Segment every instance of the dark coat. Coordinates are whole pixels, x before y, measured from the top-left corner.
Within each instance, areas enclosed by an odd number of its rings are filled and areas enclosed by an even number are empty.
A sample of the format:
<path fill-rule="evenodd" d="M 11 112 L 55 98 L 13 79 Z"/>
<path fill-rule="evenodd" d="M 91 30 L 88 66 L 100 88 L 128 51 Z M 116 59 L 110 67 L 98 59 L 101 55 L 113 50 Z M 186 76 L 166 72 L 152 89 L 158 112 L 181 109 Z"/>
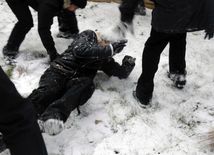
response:
<path fill-rule="evenodd" d="M 155 7 L 152 12 L 152 21 L 151 25 L 156 31 L 163 32 L 175 33 L 188 32 L 192 31 L 208 29 L 214 27 L 214 10 L 213 12 L 214 5 L 214 1 L 212 0 L 151 0 L 154 1 Z M 122 3 L 119 8 L 121 12 L 121 20 L 125 22 L 131 22 L 134 16 L 134 10 L 137 4 L 137 0 L 123 0 Z"/>
<path fill-rule="evenodd" d="M 66 51 L 53 61 L 53 63 L 57 64 L 64 67 L 63 68 L 68 72 L 69 72 L 69 76 L 74 77 L 88 77 L 92 79 L 94 78 L 98 70 L 102 71 L 108 75 L 109 76 L 116 76 L 121 79 L 122 78 L 127 78 L 131 72 L 133 70 L 134 66 L 129 65 L 123 65 L 125 64 L 120 65 L 111 57 L 112 53 L 111 48 L 110 46 L 98 46 L 97 36 L 96 36 L 95 32 L 90 30 L 86 30 L 86 31 L 81 32 L 78 36 L 71 44 Z"/>
<path fill-rule="evenodd" d="M 163 32 L 171 32 L 175 33 L 184 32 L 190 32 L 192 31 L 208 29 L 214 27 L 214 10 L 213 12 L 214 5 L 214 1 L 212 0 L 153 0 L 155 4 L 155 8 L 153 9 L 152 16 L 152 26 L 156 31 Z"/>

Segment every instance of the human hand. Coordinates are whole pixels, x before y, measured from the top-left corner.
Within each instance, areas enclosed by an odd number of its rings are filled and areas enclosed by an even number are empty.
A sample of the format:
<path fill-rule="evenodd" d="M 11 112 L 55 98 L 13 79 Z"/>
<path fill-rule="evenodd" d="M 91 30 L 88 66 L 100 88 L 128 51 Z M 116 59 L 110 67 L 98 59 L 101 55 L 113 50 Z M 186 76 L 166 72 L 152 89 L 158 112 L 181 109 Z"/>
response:
<path fill-rule="evenodd" d="M 117 42 L 112 43 L 113 49 L 114 49 L 114 53 L 120 53 L 126 45 L 126 43 L 129 41 L 126 39 L 122 39 L 124 40 L 121 40 Z"/>
<path fill-rule="evenodd" d="M 206 28 L 205 33 L 206 33 L 204 39 L 208 38 L 209 39 L 213 38 L 214 34 L 214 26 L 213 28 L 207 29 Z"/>

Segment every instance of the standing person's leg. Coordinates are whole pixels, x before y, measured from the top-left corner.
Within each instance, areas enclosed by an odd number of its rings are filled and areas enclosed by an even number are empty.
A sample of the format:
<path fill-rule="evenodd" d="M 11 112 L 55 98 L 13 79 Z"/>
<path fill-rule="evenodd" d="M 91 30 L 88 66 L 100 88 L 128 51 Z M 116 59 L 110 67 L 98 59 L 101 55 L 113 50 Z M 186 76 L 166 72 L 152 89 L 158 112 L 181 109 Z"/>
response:
<path fill-rule="evenodd" d="M 135 10 L 135 15 L 140 15 L 145 16 L 146 14 L 146 10 L 144 2 L 144 0 L 138 0 L 138 4 Z"/>
<path fill-rule="evenodd" d="M 6 63 L 10 65 L 15 65 L 16 61 L 14 60 L 17 56 L 20 45 L 23 41 L 25 37 L 25 36 L 33 26 L 33 21 L 31 13 L 28 6 L 25 2 L 26 1 L 16 0 L 6 0 L 9 6 L 15 15 L 17 17 L 18 21 L 15 25 L 11 33 L 7 43 L 5 47 L 3 49 L 3 53 Z"/>
<path fill-rule="evenodd" d="M 0 131 L 3 135 L 4 142 L 10 150 L 11 155 L 47 155 L 47 153 L 45 145 L 35 117 L 34 110 L 28 99 L 23 99 L 17 91 L 13 83 L 9 79 L 1 68 L 0 69 L 0 102 L 1 106 L 0 111 Z"/>
<path fill-rule="evenodd" d="M 156 71 L 157 71 L 160 58 L 160 54 L 161 54 L 164 48 L 165 48 L 169 41 L 170 35 L 166 33 L 162 33 L 158 32 L 153 29 L 152 28 L 150 36 L 147 41 L 146 40 L 145 47 L 143 52 L 142 63 L 142 73 L 139 79 L 138 78 L 138 83 L 137 85 L 135 94 L 137 98 L 141 103 L 143 105 L 149 105 L 151 101 L 153 91 L 154 87 L 154 81 L 153 81 Z"/>
<path fill-rule="evenodd" d="M 92 95 L 95 89 L 94 83 L 92 82 L 94 81 L 89 78 L 85 77 L 79 77 L 81 78 L 77 78 L 69 80 L 66 84 L 65 91 L 64 95 L 59 99 L 51 104 L 41 116 L 39 119 L 40 120 L 44 122 L 44 131 L 49 134 L 53 135 L 57 134 L 63 130 L 63 122 L 65 122 L 69 116 L 72 111 L 85 103 Z"/>
<path fill-rule="evenodd" d="M 186 83 L 186 63 L 185 59 L 186 51 L 186 39 L 187 33 L 181 33 L 173 35 L 170 41 L 169 58 L 169 71 L 168 75 L 174 82 L 177 88 L 183 88 Z"/>
<path fill-rule="evenodd" d="M 186 53 L 186 33 L 181 33 L 174 35 L 170 41 L 169 50 L 169 72 L 174 73 L 183 74 L 185 73 L 186 65 L 185 57 Z"/>
<path fill-rule="evenodd" d="M 71 38 L 75 39 L 76 38 L 78 33 L 79 33 L 78 24 L 75 12 L 67 10 L 68 9 L 64 9 L 60 14 L 58 17 L 59 29 L 59 34 L 56 36 L 60 38 L 64 38 L 68 39 Z"/>

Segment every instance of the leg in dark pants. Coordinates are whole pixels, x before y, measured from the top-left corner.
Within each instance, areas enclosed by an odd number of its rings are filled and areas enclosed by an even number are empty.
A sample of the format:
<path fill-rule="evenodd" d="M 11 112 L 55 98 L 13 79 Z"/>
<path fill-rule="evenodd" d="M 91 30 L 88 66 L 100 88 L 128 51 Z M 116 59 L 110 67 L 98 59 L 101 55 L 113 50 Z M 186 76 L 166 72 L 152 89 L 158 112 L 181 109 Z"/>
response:
<path fill-rule="evenodd" d="M 30 99 L 31 103 L 33 103 L 37 118 L 45 111 L 47 107 L 55 101 L 59 99 L 63 94 L 64 88 L 66 83 L 68 79 L 69 78 L 64 75 L 57 69 L 50 67 L 52 68 L 47 69 L 41 77 L 39 84 L 39 87 L 32 92 L 28 97 Z"/>
<path fill-rule="evenodd" d="M 68 38 L 75 38 L 78 33 L 79 33 L 78 24 L 75 12 L 67 10 L 68 9 L 63 9 L 63 10 L 58 17 L 59 28 L 59 32 L 60 32 L 57 36 L 57 37 Z"/>
<path fill-rule="evenodd" d="M 39 119 L 45 122 L 45 121 L 52 118 L 53 119 L 61 120 L 64 122 L 66 121 L 69 116 L 71 112 L 79 106 L 84 104 L 92 95 L 95 89 L 94 83 L 92 82 L 94 81 L 89 78 L 85 77 L 79 77 L 81 78 L 77 78 L 69 80 L 66 84 L 65 91 L 64 95 L 62 97 L 51 104 L 42 115 Z"/>
<path fill-rule="evenodd" d="M 169 51 L 169 71 L 170 73 L 183 74 L 187 74 L 185 73 L 186 65 L 185 57 L 186 51 L 186 38 L 187 34 L 185 33 L 178 33 L 180 34 L 176 34 L 171 38 L 170 42 Z"/>
<path fill-rule="evenodd" d="M 170 41 L 169 61 L 170 71 L 183 72 L 185 71 L 186 64 L 185 63 L 186 38 L 186 33 L 179 33 L 181 34 L 175 33 L 176 34 L 170 33 L 162 33 L 158 32 L 153 29 L 152 28 L 150 36 L 147 41 L 146 40 L 145 47 L 143 52 L 142 65 L 142 73 L 139 79 L 138 78 L 138 82 L 136 90 L 136 95 L 138 99 L 139 99 L 141 103 L 149 102 L 149 100 L 152 96 L 153 91 L 154 87 L 154 78 L 155 74 L 158 69 L 159 59 L 160 61 L 160 56 L 163 50 Z"/>
<path fill-rule="evenodd" d="M 2 69 L 0 67 L 0 102 L 1 106 L 0 111 L 0 131 L 3 135 L 3 138 L 12 155 L 47 155 L 47 153 L 45 145 L 36 120 L 33 107 L 31 103 L 30 103 L 28 99 L 23 99 L 17 91 L 14 85 L 8 78 Z"/>
<path fill-rule="evenodd" d="M 142 73 L 139 79 L 138 78 L 138 82 L 136 90 L 136 94 L 138 98 L 141 102 L 148 102 L 151 97 L 153 90 L 154 85 L 154 81 L 153 81 L 156 71 L 157 71 L 160 58 L 160 55 L 168 43 L 170 38 L 169 34 L 163 33 L 158 32 L 153 29 L 152 28 L 150 36 L 147 41 L 146 40 L 145 47 L 143 52 L 142 63 Z"/>
<path fill-rule="evenodd" d="M 18 21 L 15 25 L 12 31 L 7 44 L 6 46 L 8 50 L 11 50 L 18 51 L 18 49 L 20 45 L 23 41 L 25 37 L 25 36 L 33 26 L 33 21 L 31 13 L 28 6 L 25 2 L 26 1 L 18 0 L 13 1 L 9 0 L 6 0 L 9 6 L 13 12 L 16 16 L 18 20 Z"/>

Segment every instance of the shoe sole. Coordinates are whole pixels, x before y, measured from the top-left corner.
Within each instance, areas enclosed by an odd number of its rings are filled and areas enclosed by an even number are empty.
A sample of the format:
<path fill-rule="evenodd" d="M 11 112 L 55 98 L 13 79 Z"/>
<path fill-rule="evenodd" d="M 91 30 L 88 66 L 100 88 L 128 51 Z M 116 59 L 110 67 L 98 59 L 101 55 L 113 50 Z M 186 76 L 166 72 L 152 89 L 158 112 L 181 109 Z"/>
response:
<path fill-rule="evenodd" d="M 63 121 L 52 119 L 50 119 L 44 122 L 44 129 L 45 133 L 49 134 L 50 135 L 56 135 L 60 133 L 62 130 L 63 132 L 64 126 L 64 125 Z"/>
<path fill-rule="evenodd" d="M 173 77 L 172 78 L 170 74 L 172 73 L 168 72 L 167 71 L 167 75 L 170 80 L 174 83 L 175 87 L 177 87 L 179 89 L 183 89 L 184 88 L 186 84 L 186 80 L 184 81 L 175 81 Z"/>
<path fill-rule="evenodd" d="M 136 95 L 136 91 L 133 91 L 133 97 L 136 99 L 139 106 L 144 109 L 147 109 L 152 107 L 151 102 L 150 100 L 150 103 L 148 105 L 142 104 L 139 99 L 138 99 Z"/>

